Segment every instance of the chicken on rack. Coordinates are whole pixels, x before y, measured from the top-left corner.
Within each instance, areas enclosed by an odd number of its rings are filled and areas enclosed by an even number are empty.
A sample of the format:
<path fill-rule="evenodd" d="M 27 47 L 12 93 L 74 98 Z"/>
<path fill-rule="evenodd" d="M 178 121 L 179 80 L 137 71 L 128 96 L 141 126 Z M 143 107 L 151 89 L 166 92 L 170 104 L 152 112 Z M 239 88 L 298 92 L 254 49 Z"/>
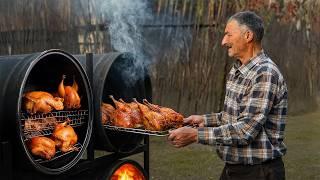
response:
<path fill-rule="evenodd" d="M 40 131 L 46 129 L 53 129 L 57 123 L 57 119 L 54 117 L 45 117 L 47 118 L 37 119 L 29 119 L 25 120 L 24 125 L 24 130 L 27 131 Z"/>
<path fill-rule="evenodd" d="M 78 92 L 78 85 L 74 78 L 73 81 L 73 85 L 71 86 L 66 86 L 64 85 L 64 81 L 66 77 L 64 74 L 62 77 L 62 79 L 58 87 L 58 93 L 61 98 L 64 98 L 64 105 L 66 109 L 78 109 L 81 107 L 80 98 Z"/>
<path fill-rule="evenodd" d="M 135 105 L 131 103 L 125 103 L 123 100 L 117 101 L 111 94 L 110 97 L 114 103 L 116 107 L 115 111 L 113 113 L 113 122 L 115 126 L 118 126 L 128 128 L 141 128 L 143 125 L 141 118 L 141 114 L 137 108 L 138 106 Z"/>
<path fill-rule="evenodd" d="M 114 124 L 113 119 L 113 114 L 115 110 L 115 108 L 110 104 L 104 103 L 103 102 L 101 106 L 101 110 L 102 120 L 101 118 L 102 124 Z"/>
<path fill-rule="evenodd" d="M 55 145 L 55 143 L 52 139 L 42 136 L 36 136 L 38 137 L 34 137 L 28 141 L 28 147 L 29 149 L 33 155 L 38 156 L 47 160 L 53 159 L 51 158 L 55 156 L 56 152 Z"/>
<path fill-rule="evenodd" d="M 52 111 L 53 109 L 58 110 L 63 110 L 64 107 L 63 104 L 64 99 L 62 98 L 57 97 L 53 97 L 50 93 L 42 91 L 32 91 L 27 93 L 26 92 L 23 96 L 24 100 L 23 106 L 24 104 L 24 108 L 28 113 L 32 114 L 39 113 L 48 113 Z"/>
<path fill-rule="evenodd" d="M 138 106 L 142 114 L 143 123 L 145 128 L 145 129 L 155 131 L 161 131 L 165 129 L 166 128 L 165 125 L 166 125 L 165 120 L 166 122 L 165 116 L 164 116 L 160 113 L 152 110 L 147 106 L 141 103 L 139 103 L 135 98 L 134 101 Z"/>
<path fill-rule="evenodd" d="M 68 124 L 70 121 L 68 118 L 65 122 L 57 124 L 52 134 L 52 138 L 55 142 L 57 148 L 61 150 L 62 152 L 66 152 L 74 150 L 78 150 L 74 145 L 76 144 L 78 139 L 77 135 L 72 127 L 69 125 Z"/>
<path fill-rule="evenodd" d="M 160 106 L 158 105 L 153 104 L 149 102 L 145 99 L 143 99 L 143 103 L 147 106 L 153 111 L 157 112 L 161 114 L 165 117 L 165 125 L 167 129 L 174 128 L 178 128 L 182 126 L 183 124 L 183 119 L 184 117 L 179 113 L 169 108 Z"/>

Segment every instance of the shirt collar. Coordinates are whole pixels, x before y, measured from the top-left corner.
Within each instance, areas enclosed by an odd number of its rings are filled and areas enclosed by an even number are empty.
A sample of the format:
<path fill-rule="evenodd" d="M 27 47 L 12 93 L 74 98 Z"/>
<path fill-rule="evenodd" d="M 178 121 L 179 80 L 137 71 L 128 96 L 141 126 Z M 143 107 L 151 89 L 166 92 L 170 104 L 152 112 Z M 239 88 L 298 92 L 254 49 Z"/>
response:
<path fill-rule="evenodd" d="M 237 61 L 234 65 L 235 71 L 236 69 L 236 74 L 241 73 L 243 76 L 247 74 L 257 63 L 261 61 L 261 60 L 264 55 L 264 51 L 262 49 L 256 56 L 251 58 L 249 61 L 249 63 L 245 65 L 241 64 L 241 63 L 238 59 Z"/>

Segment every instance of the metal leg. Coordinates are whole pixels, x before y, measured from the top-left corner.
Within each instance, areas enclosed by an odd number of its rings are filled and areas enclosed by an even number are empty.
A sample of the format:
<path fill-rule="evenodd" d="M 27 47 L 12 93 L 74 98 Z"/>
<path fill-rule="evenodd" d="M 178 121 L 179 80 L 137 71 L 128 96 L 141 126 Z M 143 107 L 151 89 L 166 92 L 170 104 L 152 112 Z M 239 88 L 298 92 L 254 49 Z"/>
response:
<path fill-rule="evenodd" d="M 144 168 L 147 174 L 147 178 L 148 180 L 150 175 L 149 170 L 149 154 L 150 150 L 149 145 L 149 136 L 145 136 L 144 141 L 144 143 L 146 147 L 145 146 L 144 157 Z"/>

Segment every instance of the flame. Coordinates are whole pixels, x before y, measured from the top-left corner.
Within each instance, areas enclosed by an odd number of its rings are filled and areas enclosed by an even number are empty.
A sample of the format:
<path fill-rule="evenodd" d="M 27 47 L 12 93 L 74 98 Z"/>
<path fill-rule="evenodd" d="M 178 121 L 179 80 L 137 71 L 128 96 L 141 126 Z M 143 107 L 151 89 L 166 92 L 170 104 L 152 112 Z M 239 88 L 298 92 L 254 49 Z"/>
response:
<path fill-rule="evenodd" d="M 124 170 L 124 172 L 119 174 L 118 179 L 121 180 L 135 180 L 131 177 L 133 176 L 130 176 L 128 171 L 126 170 Z"/>
<path fill-rule="evenodd" d="M 145 178 L 143 174 L 138 168 L 131 164 L 125 164 L 123 165 L 115 171 L 116 172 L 112 175 L 111 180 L 145 180 Z"/>

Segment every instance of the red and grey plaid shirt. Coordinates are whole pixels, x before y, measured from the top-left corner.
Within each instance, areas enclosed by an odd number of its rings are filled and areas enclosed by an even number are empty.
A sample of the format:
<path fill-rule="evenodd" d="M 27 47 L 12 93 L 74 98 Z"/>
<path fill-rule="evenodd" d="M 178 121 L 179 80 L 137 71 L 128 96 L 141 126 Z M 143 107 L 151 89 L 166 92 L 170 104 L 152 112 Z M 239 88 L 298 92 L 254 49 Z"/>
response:
<path fill-rule="evenodd" d="M 235 64 L 229 73 L 226 88 L 226 92 L 223 111 L 219 113 L 205 114 L 205 127 L 198 129 L 198 143 L 214 145 L 220 158 L 228 163 L 235 164 L 256 164 L 282 156 L 286 153 L 286 147 L 283 142 L 287 111 L 287 87 L 283 77 L 275 63 L 262 51 L 246 65 Z"/>

